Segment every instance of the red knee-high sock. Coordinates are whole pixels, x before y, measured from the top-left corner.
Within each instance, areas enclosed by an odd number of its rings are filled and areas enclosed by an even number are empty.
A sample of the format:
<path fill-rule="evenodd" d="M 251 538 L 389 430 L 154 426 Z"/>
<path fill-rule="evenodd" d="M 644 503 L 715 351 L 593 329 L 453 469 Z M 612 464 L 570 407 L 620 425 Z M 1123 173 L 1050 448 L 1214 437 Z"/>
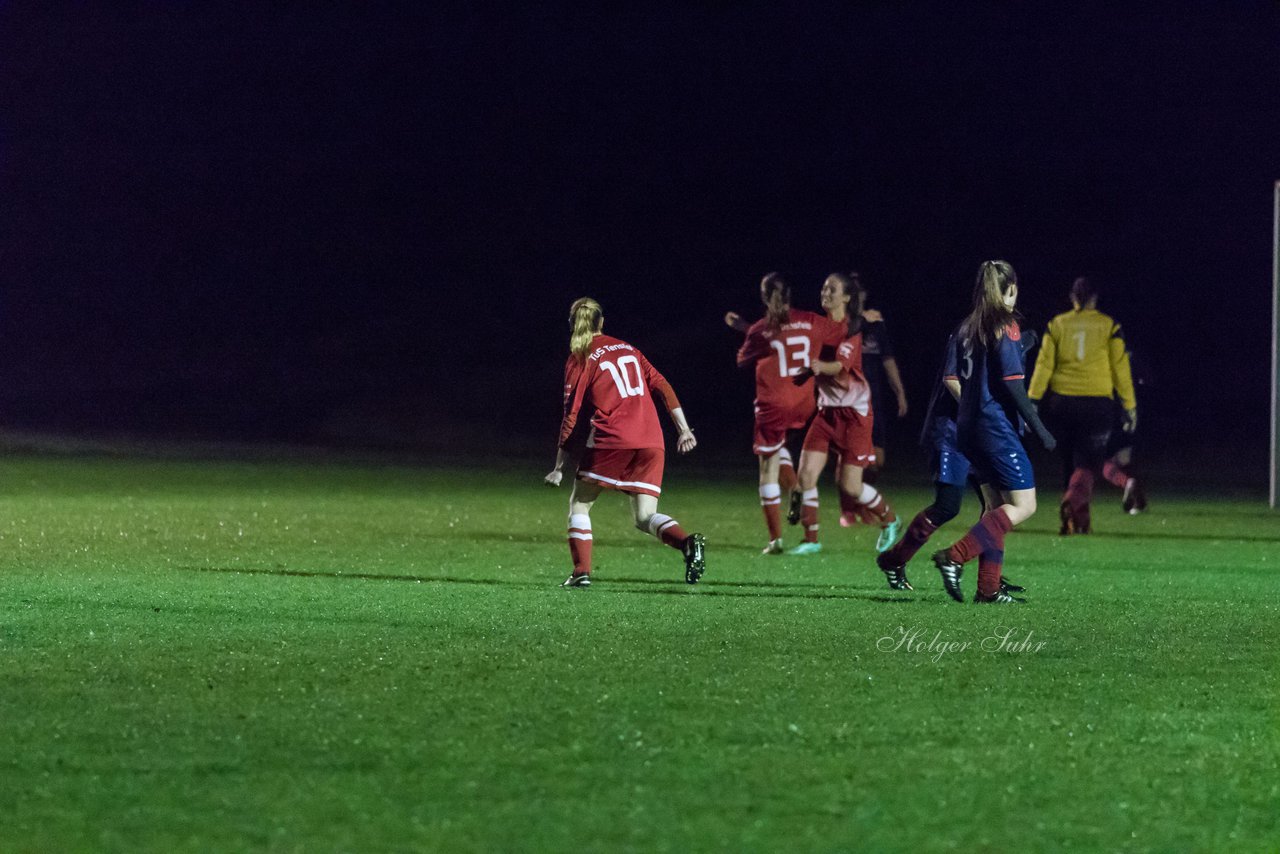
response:
<path fill-rule="evenodd" d="M 817 487 L 803 491 L 803 503 L 801 513 L 801 524 L 804 529 L 804 542 L 818 542 L 819 520 L 819 501 Z"/>
<path fill-rule="evenodd" d="M 568 531 L 568 543 L 573 566 L 573 575 L 589 574 L 591 570 L 592 546 L 592 534 L 590 518 L 584 514 L 575 514 L 570 516 Z"/>
<path fill-rule="evenodd" d="M 1012 524 L 1001 506 L 985 512 L 978 522 L 961 539 L 951 546 L 949 550 L 952 558 L 963 565 L 985 551 L 993 548 L 1003 550 L 1004 535 L 1012 528 Z"/>
<path fill-rule="evenodd" d="M 1088 507 L 1090 502 L 1094 483 L 1094 474 L 1090 469 L 1082 468 L 1076 468 L 1072 473 L 1064 499 L 1069 504 L 1073 511 L 1079 511 Z"/>
<path fill-rule="evenodd" d="M 762 484 L 759 488 L 759 493 L 761 506 L 767 528 L 770 541 L 778 539 L 781 535 L 781 521 L 780 517 L 781 489 L 780 484 Z"/>
<path fill-rule="evenodd" d="M 783 448 L 778 452 L 779 460 L 779 485 L 782 492 L 788 494 L 796 489 L 798 480 L 791 456 L 787 449 Z"/>
<path fill-rule="evenodd" d="M 916 515 L 910 523 L 902 540 L 889 551 L 890 560 L 895 564 L 904 565 L 909 562 L 931 536 L 938 527 L 928 516 L 928 507 Z"/>
<path fill-rule="evenodd" d="M 886 498 L 873 487 L 864 483 L 859 498 L 859 503 L 865 515 L 869 516 L 877 524 L 883 527 L 895 519 L 896 515 Z"/>
<path fill-rule="evenodd" d="M 681 549 L 688 535 L 675 519 L 664 514 L 656 513 L 650 519 L 648 527 L 651 534 L 667 545 L 677 549 Z"/>
<path fill-rule="evenodd" d="M 841 514 L 851 514 L 858 515 L 861 508 L 856 496 L 848 493 L 841 487 L 837 483 L 840 504 Z"/>
<path fill-rule="evenodd" d="M 1131 476 L 1125 468 L 1113 462 L 1109 461 L 1103 464 L 1102 472 L 1104 479 L 1113 485 L 1119 488 L 1124 489 Z"/>

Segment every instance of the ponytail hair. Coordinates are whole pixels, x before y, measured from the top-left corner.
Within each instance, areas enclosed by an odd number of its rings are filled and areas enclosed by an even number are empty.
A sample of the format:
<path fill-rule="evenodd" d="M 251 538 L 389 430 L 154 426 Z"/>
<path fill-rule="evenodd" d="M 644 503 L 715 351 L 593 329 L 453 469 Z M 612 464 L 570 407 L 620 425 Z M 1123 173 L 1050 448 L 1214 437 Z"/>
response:
<path fill-rule="evenodd" d="M 985 346 L 989 346 L 998 340 L 1004 327 L 1018 319 L 1018 314 L 1004 302 L 1011 288 L 1017 286 L 1017 274 L 1006 260 L 984 261 L 979 268 L 974 288 L 972 309 L 961 327 L 962 337 L 979 341 Z"/>
<path fill-rule="evenodd" d="M 763 277 L 761 284 L 761 294 L 762 300 L 766 307 L 766 315 L 770 326 L 776 329 L 780 328 L 789 318 L 791 295 L 791 286 L 778 273 L 772 272 Z"/>
<path fill-rule="evenodd" d="M 571 331 L 570 346 L 571 354 L 580 362 L 585 362 L 593 338 L 602 328 L 603 316 L 600 304 L 592 298 L 583 297 L 578 299 L 572 304 L 569 319 Z"/>

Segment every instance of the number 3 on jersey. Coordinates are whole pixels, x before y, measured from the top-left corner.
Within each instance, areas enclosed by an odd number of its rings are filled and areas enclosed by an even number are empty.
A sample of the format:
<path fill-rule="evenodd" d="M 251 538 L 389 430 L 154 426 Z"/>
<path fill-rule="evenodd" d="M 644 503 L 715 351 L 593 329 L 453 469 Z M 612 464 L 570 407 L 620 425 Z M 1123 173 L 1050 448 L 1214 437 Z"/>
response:
<path fill-rule="evenodd" d="M 600 361 L 600 367 L 609 372 L 621 397 L 642 396 L 644 392 L 644 384 L 640 366 L 637 357 L 628 354 L 618 359 L 616 364 L 605 361 Z M 633 384 L 630 369 L 634 369 L 634 382 Z"/>
<path fill-rule="evenodd" d="M 780 376 L 785 377 L 794 376 L 810 366 L 810 339 L 806 336 L 790 336 L 785 341 L 771 340 L 770 344 L 777 353 Z"/>

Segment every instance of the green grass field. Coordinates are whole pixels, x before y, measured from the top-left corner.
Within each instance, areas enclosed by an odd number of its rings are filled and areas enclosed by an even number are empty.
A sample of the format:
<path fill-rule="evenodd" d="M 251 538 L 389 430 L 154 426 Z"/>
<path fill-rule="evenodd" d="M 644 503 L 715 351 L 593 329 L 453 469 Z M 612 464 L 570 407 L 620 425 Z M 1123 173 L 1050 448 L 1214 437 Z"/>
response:
<path fill-rule="evenodd" d="M 1030 589 L 1026 606 L 981 607 L 949 601 L 928 562 L 912 564 L 916 592 L 890 592 L 872 562 L 873 531 L 838 529 L 829 499 L 824 510 L 826 550 L 817 558 L 765 557 L 750 460 L 737 478 L 702 483 L 676 465 L 668 474 L 663 510 L 710 537 L 709 569 L 702 585 L 684 585 L 679 554 L 632 530 L 623 498 L 605 494 L 594 512 L 596 584 L 585 592 L 558 588 L 569 569 L 563 531 L 567 491 L 541 487 L 541 468 L 448 469 L 21 457 L 0 461 L 0 851 L 817 850 L 992 851 L 1081 850 L 1278 851 L 1280 841 L 1280 517 L 1259 500 L 1180 498 L 1156 488 L 1148 515 L 1122 517 L 1113 491 L 1099 499 L 1092 538 L 1057 538 L 1054 495 L 1007 546 L 1007 574 Z M 928 492 L 886 484 L 887 495 L 908 516 L 928 502 Z M 906 634 L 956 646 L 923 651 L 896 644 Z M 975 517 L 973 506 L 938 537 L 950 543 Z M 1000 638 L 1031 641 L 1018 651 L 991 651 Z"/>

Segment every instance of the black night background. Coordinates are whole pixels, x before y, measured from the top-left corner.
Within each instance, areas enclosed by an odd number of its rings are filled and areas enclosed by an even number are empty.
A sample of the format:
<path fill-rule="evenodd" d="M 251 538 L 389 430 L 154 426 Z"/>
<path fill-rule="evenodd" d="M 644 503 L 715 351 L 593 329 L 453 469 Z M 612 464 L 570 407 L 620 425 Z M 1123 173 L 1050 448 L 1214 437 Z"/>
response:
<path fill-rule="evenodd" d="M 708 455 L 737 455 L 750 472 L 751 380 L 732 366 L 737 337 L 721 322 L 726 309 L 757 316 L 759 276 L 778 269 L 794 280 L 799 307 L 814 308 L 827 271 L 860 269 L 894 335 L 913 410 L 898 438 L 907 444 L 928 395 L 944 335 L 963 312 L 978 262 L 1000 256 L 1019 269 L 1026 325 L 1039 329 L 1064 307 L 1071 277 L 1092 274 L 1154 382 L 1138 396 L 1145 430 L 1164 451 L 1216 443 L 1264 458 L 1269 420 L 1272 188 L 1280 173 L 1280 10 L 1271 2 L 1043 8 L 1038 4 L 635 5 L 629 11 L 553 4 L 468 8 L 415 4 L 66 4 L 4 9 L 0 135 L 0 425 L 9 430 L 80 436 L 254 441 L 465 454 L 554 451 L 570 300 L 588 294 L 605 304 L 607 331 L 636 343 L 673 382 Z"/>

